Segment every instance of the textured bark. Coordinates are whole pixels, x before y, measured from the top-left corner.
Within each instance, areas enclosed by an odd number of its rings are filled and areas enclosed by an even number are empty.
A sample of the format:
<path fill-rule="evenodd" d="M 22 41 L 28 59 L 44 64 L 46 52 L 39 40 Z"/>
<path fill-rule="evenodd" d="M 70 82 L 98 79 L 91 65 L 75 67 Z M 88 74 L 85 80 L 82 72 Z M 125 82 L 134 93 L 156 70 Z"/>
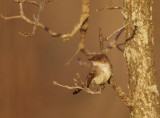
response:
<path fill-rule="evenodd" d="M 124 5 L 123 14 L 125 19 L 125 23 L 127 23 L 133 21 L 126 29 L 125 37 L 131 37 L 133 31 L 135 26 L 137 26 L 137 30 L 132 39 L 128 40 L 125 47 L 124 55 L 126 58 L 128 68 L 129 80 L 129 90 L 130 96 L 133 102 L 133 107 L 132 105 L 130 114 L 131 118 L 160 118 L 160 110 L 159 101 L 160 97 L 159 96 L 159 92 L 157 86 L 156 76 L 155 69 L 153 51 L 154 42 L 153 35 L 152 13 L 152 6 L 153 0 L 124 0 Z"/>

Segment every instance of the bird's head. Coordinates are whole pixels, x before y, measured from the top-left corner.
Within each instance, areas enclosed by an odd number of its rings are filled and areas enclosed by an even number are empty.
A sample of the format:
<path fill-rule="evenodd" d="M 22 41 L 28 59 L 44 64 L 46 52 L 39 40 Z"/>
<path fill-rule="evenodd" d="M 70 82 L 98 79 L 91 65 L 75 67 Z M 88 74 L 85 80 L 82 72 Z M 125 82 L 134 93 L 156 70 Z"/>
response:
<path fill-rule="evenodd" d="M 87 60 L 94 62 L 105 63 L 109 63 L 109 61 L 108 57 L 104 54 L 100 54 L 93 56 Z"/>

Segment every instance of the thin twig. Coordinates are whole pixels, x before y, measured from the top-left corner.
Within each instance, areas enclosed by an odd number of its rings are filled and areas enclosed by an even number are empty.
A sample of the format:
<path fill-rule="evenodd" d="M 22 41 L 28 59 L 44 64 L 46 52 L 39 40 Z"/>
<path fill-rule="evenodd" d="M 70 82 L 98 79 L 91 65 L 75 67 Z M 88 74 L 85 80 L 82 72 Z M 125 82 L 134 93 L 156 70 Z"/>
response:
<path fill-rule="evenodd" d="M 99 28 L 99 37 L 100 49 L 101 53 L 103 53 L 104 49 L 104 42 L 103 44 L 104 41 L 103 40 L 101 28 Z"/>
<path fill-rule="evenodd" d="M 113 41 L 109 43 L 109 44 L 105 49 L 105 53 L 106 53 L 111 49 L 117 47 L 119 49 L 121 50 L 119 51 L 122 51 L 119 46 L 119 45 L 116 44 L 120 36 L 124 30 L 124 28 L 128 26 L 131 22 L 130 22 L 125 25 L 121 27 L 109 35 L 108 37 L 104 38 L 103 37 L 103 41 L 107 41 L 113 36 L 117 33 L 118 33 Z M 132 22 L 134 22 L 133 20 Z"/>
<path fill-rule="evenodd" d="M 123 29 L 131 23 L 132 22 L 130 22 L 126 24 L 113 32 L 107 37 L 105 38 L 106 42 L 108 40 L 117 33 Z"/>
<path fill-rule="evenodd" d="M 112 10 L 117 9 L 118 9 L 118 10 L 123 8 L 121 7 L 104 7 L 106 8 L 102 8 L 95 10 L 98 12 L 104 10 Z"/>
<path fill-rule="evenodd" d="M 86 39 L 86 35 L 88 27 L 88 17 L 85 22 L 84 20 L 84 22 L 80 30 L 81 37 L 81 41 L 79 43 L 78 49 L 76 51 L 73 56 L 69 59 L 65 65 L 67 66 L 68 65 L 72 62 L 70 61 L 74 61 L 73 60 L 77 55 L 80 51 L 85 49 L 84 42 Z"/>
<path fill-rule="evenodd" d="M 85 88 L 78 86 L 72 86 L 64 85 L 60 84 L 55 81 L 53 81 L 53 84 L 57 86 L 71 90 L 77 89 L 81 89 L 87 93 L 92 94 L 101 94 L 101 91 L 93 91 L 88 88 L 84 87 Z"/>
<path fill-rule="evenodd" d="M 133 32 L 131 36 L 130 37 L 126 39 L 124 43 L 117 44 L 116 47 L 122 52 L 124 52 L 124 49 L 121 49 L 120 46 L 125 45 L 129 40 L 133 39 L 136 33 L 137 27 L 138 26 L 134 26 Z"/>

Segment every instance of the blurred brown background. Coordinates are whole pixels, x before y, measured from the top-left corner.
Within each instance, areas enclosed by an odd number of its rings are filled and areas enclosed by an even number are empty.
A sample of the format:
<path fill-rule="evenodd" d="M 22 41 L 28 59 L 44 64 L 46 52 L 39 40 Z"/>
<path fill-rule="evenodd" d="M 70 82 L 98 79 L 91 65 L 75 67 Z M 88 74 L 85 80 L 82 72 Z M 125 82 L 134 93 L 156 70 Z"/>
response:
<path fill-rule="evenodd" d="M 78 71 L 84 79 L 89 69 L 80 66 L 75 59 L 70 66 L 66 67 L 64 65 L 67 60 L 73 55 L 77 48 L 80 38 L 79 31 L 70 41 L 62 42 L 61 39 L 51 37 L 51 36 L 40 28 L 36 32 L 36 34 L 31 38 L 21 37 L 17 32 L 31 32 L 32 26 L 22 20 L 18 19 L 7 21 L 0 19 L 0 118 L 99 118 L 97 117 L 106 118 L 129 118 L 127 107 L 122 103 L 110 86 L 107 86 L 102 95 L 90 95 L 83 92 L 75 96 L 71 95 L 71 91 L 53 85 L 52 82 L 54 80 L 64 84 L 73 85 L 73 79 Z M 70 32 L 72 28 L 79 19 L 81 8 L 81 0 L 55 0 L 47 5 L 41 16 L 41 22 L 52 29 L 57 32 L 64 33 Z M 119 10 L 95 12 L 96 8 L 102 8 L 108 6 L 111 1 L 107 0 L 91 0 L 91 14 L 89 22 L 89 30 L 87 35 L 86 46 L 89 49 L 93 51 L 99 51 L 98 32 L 98 28 L 101 27 L 103 31 L 104 35 L 108 35 L 118 28 L 122 26 L 123 20 Z M 114 74 L 114 78 L 127 92 L 127 71 L 125 61 L 121 52 L 117 51 L 117 49 L 113 49 L 108 55 L 113 65 Z M 154 49 L 157 73 L 157 78 L 159 78 L 160 64 L 159 46 L 160 42 L 159 38 L 160 26 L 160 19 L 159 10 L 160 2 L 159 0 L 155 0 L 153 10 L 155 45 L 155 49 Z M 8 16 L 16 15 L 19 11 L 18 5 L 11 0 L 0 0 L 0 12 Z M 25 12 L 30 18 L 36 11 L 36 7 L 31 5 L 25 5 Z M 122 5 L 122 0 L 112 0 L 114 6 L 118 6 Z M 80 53 L 77 57 L 83 57 Z M 122 37 L 120 41 L 124 41 Z"/>

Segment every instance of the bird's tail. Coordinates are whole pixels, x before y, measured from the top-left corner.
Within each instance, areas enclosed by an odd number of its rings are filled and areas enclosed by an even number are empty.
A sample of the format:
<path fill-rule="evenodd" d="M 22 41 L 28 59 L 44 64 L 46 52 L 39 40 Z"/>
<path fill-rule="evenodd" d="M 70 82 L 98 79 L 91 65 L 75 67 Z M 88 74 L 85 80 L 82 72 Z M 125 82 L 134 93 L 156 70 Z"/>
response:
<path fill-rule="evenodd" d="M 79 91 L 80 93 L 82 89 L 76 89 L 75 92 L 74 90 L 72 94 L 75 95 L 79 93 Z"/>

